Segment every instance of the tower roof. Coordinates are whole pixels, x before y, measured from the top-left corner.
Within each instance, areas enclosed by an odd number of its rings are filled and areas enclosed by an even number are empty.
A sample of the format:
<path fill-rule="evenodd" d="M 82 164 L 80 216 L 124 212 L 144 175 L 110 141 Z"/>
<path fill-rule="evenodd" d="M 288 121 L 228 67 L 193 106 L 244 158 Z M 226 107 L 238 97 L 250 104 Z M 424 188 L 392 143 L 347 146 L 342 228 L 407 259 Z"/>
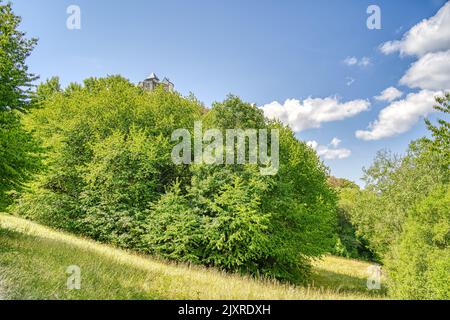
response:
<path fill-rule="evenodd" d="M 166 77 L 165 76 L 162 82 L 162 83 L 167 84 L 172 84 L 172 82 Z"/>
<path fill-rule="evenodd" d="M 159 81 L 159 79 L 156 75 L 156 74 L 152 72 L 146 79 L 147 80 L 149 80 L 154 79 Z"/>

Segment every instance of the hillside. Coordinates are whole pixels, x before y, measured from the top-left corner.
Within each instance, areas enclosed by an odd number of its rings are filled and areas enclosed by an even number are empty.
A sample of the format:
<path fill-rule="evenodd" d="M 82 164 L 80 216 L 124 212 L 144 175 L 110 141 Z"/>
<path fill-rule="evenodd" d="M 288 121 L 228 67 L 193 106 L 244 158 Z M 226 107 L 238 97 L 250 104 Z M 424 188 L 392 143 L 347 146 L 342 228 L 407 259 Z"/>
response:
<path fill-rule="evenodd" d="M 169 263 L 145 256 L 132 253 L 54 230 L 23 219 L 7 215 L 0 214 L 0 299 L 361 299 L 384 298 L 383 292 L 371 293 L 365 288 L 366 270 L 370 263 L 330 256 L 314 263 L 314 275 L 309 287 L 295 287 L 268 280 L 258 280 L 243 276 L 227 274 L 213 269 Z M 69 265 L 78 265 L 81 269 L 81 290 L 67 290 L 66 285 L 67 277 L 66 270 Z"/>

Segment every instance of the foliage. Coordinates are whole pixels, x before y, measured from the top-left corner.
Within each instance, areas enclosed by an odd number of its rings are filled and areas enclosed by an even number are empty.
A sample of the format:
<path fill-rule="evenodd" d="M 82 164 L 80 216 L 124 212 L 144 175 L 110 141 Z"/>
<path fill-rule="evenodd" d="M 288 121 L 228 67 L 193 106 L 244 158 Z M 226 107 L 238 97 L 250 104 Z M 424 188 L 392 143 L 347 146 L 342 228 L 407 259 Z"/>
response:
<path fill-rule="evenodd" d="M 365 170 L 365 179 L 367 183 L 365 190 L 361 191 L 356 200 L 355 206 L 351 214 L 352 221 L 357 228 L 357 233 L 369 241 L 370 248 L 381 257 L 390 250 L 390 246 L 397 241 L 398 237 L 402 234 L 408 211 L 418 202 L 427 196 L 436 186 L 446 182 L 448 173 L 443 166 L 443 158 L 433 151 L 432 143 L 426 139 L 420 139 L 411 143 L 405 156 L 401 158 L 386 151 L 382 151 L 378 153 L 372 166 Z"/>
<path fill-rule="evenodd" d="M 40 107 L 46 100 L 50 99 L 53 94 L 57 93 L 62 92 L 62 89 L 60 83 L 59 77 L 53 77 L 38 85 L 36 91 L 31 95 L 33 108 L 34 107 Z M 71 86 L 73 85 L 72 83 Z M 69 90 L 70 86 L 68 89 Z"/>
<path fill-rule="evenodd" d="M 83 190 L 79 197 L 83 216 L 80 220 L 81 227 L 84 233 L 95 239 L 112 243 L 122 247 L 139 248 L 140 239 L 144 232 L 143 224 L 145 219 L 145 212 L 150 202 L 155 201 L 163 189 L 165 181 L 170 174 L 169 170 L 175 170 L 170 164 L 170 146 L 166 140 L 160 136 L 153 137 L 145 131 L 132 127 L 127 135 L 116 131 L 100 142 L 91 145 L 92 159 L 82 168 Z"/>
<path fill-rule="evenodd" d="M 439 154 L 443 157 L 443 167 L 448 169 L 450 166 L 450 122 L 443 119 L 438 119 L 438 126 L 433 125 L 427 118 L 426 123 L 428 128 L 431 132 L 434 139 L 433 142 L 434 151 Z M 437 105 L 433 107 L 438 111 L 440 111 L 446 116 L 450 115 L 450 92 L 449 92 L 440 97 L 436 97 Z"/>
<path fill-rule="evenodd" d="M 77 217 L 77 223 L 70 223 L 75 229 L 84 228 L 93 236 L 90 220 L 83 211 L 98 212 L 99 216 L 106 213 L 114 207 L 118 216 L 133 214 L 136 210 L 140 211 L 168 184 L 176 177 L 183 175 L 183 168 L 176 168 L 172 163 L 168 147 L 170 136 L 166 134 L 179 126 L 189 126 L 200 113 L 196 104 L 175 94 L 168 94 L 160 90 L 151 93 L 145 92 L 118 76 L 113 76 L 103 79 L 88 78 L 82 86 L 73 84 L 62 91 L 58 90 L 59 85 L 52 80 L 39 86 L 36 99 L 41 103 L 40 107 L 32 111 L 24 121 L 28 128 L 32 129 L 48 150 L 46 161 L 47 168 L 36 181 L 32 192 L 36 199 L 48 199 L 48 192 L 54 197 L 63 199 L 67 206 L 78 211 L 67 213 L 57 207 L 49 211 L 63 216 Z M 30 210 L 26 201 L 20 201 L 18 211 L 25 215 L 52 225 L 57 221 L 65 220 L 38 213 L 38 210 Z M 107 234 L 112 230 L 105 226 L 105 230 L 99 230 L 95 236 L 103 239 L 101 234 Z M 115 223 L 124 223 L 118 217 Z M 163 112 L 164 108 L 172 110 Z M 57 90 L 46 90 L 50 87 Z M 32 196 L 24 196 L 31 200 Z"/>
<path fill-rule="evenodd" d="M 37 77 L 29 73 L 25 61 L 31 53 L 37 42 L 37 39 L 25 39 L 25 33 L 17 30 L 22 18 L 15 15 L 12 10 L 11 3 L 4 4 L 2 0 L 0 0 L 0 112 L 13 109 L 24 110 L 29 104 L 29 98 L 33 82 Z"/>
<path fill-rule="evenodd" d="M 3 209 L 11 203 L 15 194 L 23 188 L 24 183 L 39 166 L 38 147 L 30 134 L 21 125 L 20 120 L 21 116 L 18 111 L 24 111 L 29 106 L 31 82 L 37 78 L 33 75 L 28 73 L 28 69 L 25 60 L 30 54 L 36 42 L 35 39 L 27 40 L 23 32 L 18 30 L 21 19 L 12 12 L 11 3 L 5 4 L 0 0 L 0 209 Z"/>
<path fill-rule="evenodd" d="M 181 261 L 199 264 L 202 258 L 201 245 L 203 234 L 201 217 L 195 214 L 188 201 L 185 196 L 181 193 L 179 181 L 177 182 L 151 206 L 146 225 L 147 232 L 144 236 L 144 240 L 148 245 L 147 251 L 165 258 Z"/>
<path fill-rule="evenodd" d="M 304 281 L 309 273 L 310 267 L 308 259 L 330 251 L 333 239 L 329 235 L 334 233 L 335 221 L 334 208 L 335 202 L 334 194 L 326 183 L 326 173 L 314 152 L 303 143 L 298 141 L 290 130 L 278 124 L 266 124 L 260 110 L 244 102 L 234 96 L 230 96 L 222 103 L 215 103 L 213 107 L 205 116 L 205 126 L 224 130 L 228 128 L 276 128 L 280 130 L 280 171 L 276 177 L 261 176 L 256 165 L 190 165 L 191 181 L 186 184 L 177 184 L 152 207 L 149 222 L 150 231 L 146 237 L 149 247 L 165 257 L 205 264 L 222 268 L 226 270 L 245 272 L 264 275 L 292 281 Z M 182 218 L 178 212 L 183 212 Z"/>
<path fill-rule="evenodd" d="M 37 155 L 39 148 L 33 139 L 30 133 L 24 130 L 20 122 L 20 116 L 14 111 L 0 111 L 0 209 L 6 207 L 13 199 L 16 192 L 21 190 L 24 183 L 30 178 L 31 174 L 39 168 L 39 159 Z"/>
<path fill-rule="evenodd" d="M 204 180 L 194 179 L 193 183 L 188 194 L 184 196 L 181 194 L 179 184 L 175 184 L 171 190 L 161 197 L 160 201 L 153 206 L 149 220 L 149 231 L 146 238 L 150 248 L 164 257 L 219 267 L 230 270 L 255 273 L 258 266 L 256 262 L 265 252 L 265 245 L 267 241 L 267 230 L 268 217 L 259 213 L 258 187 L 258 181 L 243 181 L 240 177 L 235 177 L 219 188 L 211 199 L 200 198 L 207 187 Z M 202 205 L 194 203 L 202 199 L 206 201 Z"/>
<path fill-rule="evenodd" d="M 387 256 L 386 261 L 390 278 L 390 292 L 393 297 L 407 299 L 450 299 L 450 286 L 448 280 L 450 276 L 450 215 L 449 152 L 450 130 L 449 122 L 439 119 L 439 126 L 432 125 L 430 121 L 426 120 L 427 125 L 433 135 L 433 140 L 423 140 L 427 147 L 425 152 L 421 152 L 425 157 L 418 155 L 418 166 L 433 164 L 428 173 L 422 172 L 427 178 L 415 175 L 414 180 L 406 181 L 416 188 L 416 202 L 409 208 L 403 230 L 398 239 L 393 245 Z M 438 104 L 435 108 L 445 114 L 450 113 L 449 104 L 450 96 L 447 92 L 445 96 L 435 98 Z"/>
<path fill-rule="evenodd" d="M 291 130 L 278 123 L 268 122 L 260 109 L 231 95 L 223 103 L 215 103 L 209 111 L 192 95 L 186 98 L 159 88 L 152 92 L 144 91 L 120 76 L 86 79 L 83 84 L 71 84 L 63 90 L 56 76 L 41 84 L 31 96 L 29 90 L 33 76 L 28 73 L 24 62 L 35 44 L 35 40 L 26 40 L 23 33 L 15 31 L 20 19 L 12 14 L 10 5 L 1 6 L 2 80 L 1 85 L 2 109 L 21 109 L 30 104 L 35 107 L 24 119 L 25 126 L 41 142 L 45 152 L 45 168 L 36 176 L 29 189 L 17 202 L 15 212 L 55 227 L 78 233 L 123 247 L 152 253 L 167 258 L 218 267 L 225 270 L 251 273 L 293 281 L 305 281 L 310 269 L 309 259 L 330 251 L 334 243 L 336 196 L 326 182 L 327 171 L 313 150 L 297 140 Z M 280 129 L 280 155 L 281 165 L 278 176 L 262 176 L 257 165 L 174 165 L 170 156 L 174 142 L 170 139 L 174 129 L 185 128 L 192 131 L 194 120 L 204 120 L 205 128 L 234 129 Z M 25 170 L 30 163 L 26 132 L 20 133 L 18 120 L 8 118 L 13 127 L 2 126 L 2 155 L 11 156 L 6 152 L 17 146 L 15 168 L 9 161 L 2 165 L 2 193 L 25 177 Z M 1 120 L 13 115 L 12 111 L 3 111 Z"/>
<path fill-rule="evenodd" d="M 374 254 L 368 247 L 368 241 L 363 237 L 357 234 L 356 228 L 352 222 L 352 212 L 355 208 L 355 204 L 358 200 L 361 193 L 359 186 L 349 180 L 330 177 L 328 180 L 338 194 L 337 223 L 337 231 L 338 237 L 334 248 L 333 253 L 337 255 L 349 258 L 359 258 L 367 260 L 377 260 Z"/>
<path fill-rule="evenodd" d="M 416 299 L 448 299 L 450 291 L 448 284 L 450 273 L 449 237 L 450 233 L 450 202 L 448 148 L 448 122 L 441 119 L 438 127 L 433 126 L 429 120 L 427 124 L 434 139 L 423 138 L 412 142 L 405 156 L 399 157 L 386 151 L 379 152 L 372 166 L 365 171 L 366 189 L 361 191 L 357 199 L 355 207 L 351 212 L 351 220 L 357 228 L 357 233 L 369 240 L 370 247 L 383 259 L 388 273 L 390 294 L 395 298 Z M 435 100 L 441 105 L 435 108 L 448 114 L 448 94 Z"/>
<path fill-rule="evenodd" d="M 411 209 L 402 234 L 397 245 L 393 249 L 388 259 L 387 265 L 389 269 L 390 289 L 391 295 L 396 298 L 407 299 L 450 299 L 450 285 L 449 280 L 450 271 L 450 186 L 438 188 L 422 201 Z"/>

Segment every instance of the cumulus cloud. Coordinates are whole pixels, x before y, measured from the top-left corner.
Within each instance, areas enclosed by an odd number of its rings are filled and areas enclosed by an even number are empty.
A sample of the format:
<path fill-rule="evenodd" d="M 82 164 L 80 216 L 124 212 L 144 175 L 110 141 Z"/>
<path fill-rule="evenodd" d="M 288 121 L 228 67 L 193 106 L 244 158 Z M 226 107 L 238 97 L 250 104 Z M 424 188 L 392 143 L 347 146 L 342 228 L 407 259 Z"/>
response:
<path fill-rule="evenodd" d="M 390 54 L 398 51 L 402 55 L 409 55 L 422 56 L 431 52 L 445 51 L 450 49 L 450 0 L 438 11 L 436 15 L 428 19 L 425 19 L 416 25 L 403 35 L 402 40 L 389 41 L 381 45 L 380 49 L 385 54 Z"/>
<path fill-rule="evenodd" d="M 323 145 L 319 145 L 317 141 L 311 140 L 313 141 L 308 141 L 307 144 L 308 145 L 315 150 L 320 157 L 322 157 L 327 160 L 341 159 L 348 158 L 351 154 L 351 150 L 343 148 L 337 148 L 337 147 L 341 141 L 337 138 L 333 138 L 333 139 L 328 146 Z"/>
<path fill-rule="evenodd" d="M 406 132 L 416 124 L 420 118 L 426 116 L 433 111 L 434 97 L 442 94 L 442 90 L 450 90 L 450 0 L 432 17 L 424 20 L 417 24 L 404 34 L 401 40 L 385 42 L 380 48 L 383 53 L 387 54 L 399 52 L 401 56 L 406 55 L 417 56 L 418 60 L 414 62 L 400 80 L 399 84 L 422 90 L 408 95 L 402 100 L 393 102 L 400 93 L 393 87 L 386 89 L 375 99 L 388 101 L 391 103 L 379 113 L 378 119 L 369 125 L 368 130 L 360 130 L 355 133 L 356 137 L 365 140 L 377 140 Z"/>
<path fill-rule="evenodd" d="M 443 93 L 427 90 L 423 90 L 417 93 L 411 93 L 406 96 L 406 98 L 392 103 L 380 112 L 377 120 L 369 125 L 369 130 L 358 130 L 355 134 L 357 138 L 364 140 L 377 140 L 389 137 L 403 133 L 407 131 L 417 123 L 421 117 L 425 117 L 431 112 L 433 112 L 433 106 L 435 103 L 434 97 Z"/>
<path fill-rule="evenodd" d="M 403 95 L 403 92 L 394 87 L 390 87 L 381 92 L 382 93 L 378 96 L 375 96 L 375 99 L 379 101 L 386 101 L 391 102 L 399 98 Z"/>
<path fill-rule="evenodd" d="M 431 53 L 426 54 L 413 64 L 401 79 L 400 84 L 408 86 L 412 88 L 416 88 L 434 90 L 446 90 L 450 89 L 450 50 L 448 50 L 443 52 Z"/>
<path fill-rule="evenodd" d="M 365 67 L 371 64 L 371 62 L 370 58 L 366 57 L 362 57 L 361 59 L 357 59 L 359 58 L 352 56 L 354 57 L 347 57 L 347 58 L 343 60 L 343 63 L 349 66 L 359 65 L 360 66 Z"/>
<path fill-rule="evenodd" d="M 296 133 L 307 129 L 320 127 L 322 123 L 341 120 L 352 117 L 366 110 L 370 107 L 370 102 L 366 100 L 354 100 L 342 103 L 337 97 L 329 97 L 325 98 L 308 98 L 302 101 L 294 99 L 288 99 L 282 104 L 276 101 L 261 107 L 266 117 L 270 119 L 276 119 L 290 126 Z"/>

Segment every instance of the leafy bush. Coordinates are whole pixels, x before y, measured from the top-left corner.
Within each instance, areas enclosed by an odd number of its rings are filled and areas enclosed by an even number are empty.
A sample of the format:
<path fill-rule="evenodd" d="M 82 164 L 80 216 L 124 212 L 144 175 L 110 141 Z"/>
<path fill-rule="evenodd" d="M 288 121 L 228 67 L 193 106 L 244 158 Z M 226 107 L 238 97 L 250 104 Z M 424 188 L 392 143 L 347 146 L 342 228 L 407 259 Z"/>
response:
<path fill-rule="evenodd" d="M 268 216 L 260 213 L 260 207 L 257 182 L 245 181 L 236 176 L 214 192 L 214 196 L 209 199 L 203 198 L 205 189 L 202 181 L 195 178 L 188 194 L 182 195 L 179 184 L 175 184 L 169 192 L 162 196 L 159 202 L 154 205 L 148 218 L 148 232 L 145 238 L 148 242 L 150 250 L 167 258 L 219 267 L 226 270 L 257 273 L 258 267 L 257 261 L 266 254 Z M 203 205 L 195 203 L 203 200 Z"/>
<path fill-rule="evenodd" d="M 30 179 L 32 174 L 38 170 L 40 166 L 40 159 L 38 155 L 40 150 L 37 143 L 33 138 L 32 135 L 23 128 L 20 122 L 20 115 L 13 111 L 0 111 L 0 210 L 5 209 L 14 199 L 14 194 L 23 189 L 25 183 Z"/>
<path fill-rule="evenodd" d="M 338 194 L 337 221 L 337 239 L 332 253 L 336 255 L 351 258 L 357 258 L 367 260 L 377 260 L 377 258 L 368 246 L 368 241 L 363 236 L 359 235 L 355 226 L 352 221 L 352 212 L 355 208 L 355 204 L 361 195 L 361 191 L 359 186 L 353 182 L 342 178 L 329 177 L 328 182 Z"/>
<path fill-rule="evenodd" d="M 438 188 L 410 211 L 404 228 L 405 230 L 391 254 L 387 260 L 387 265 L 389 269 L 390 289 L 391 295 L 396 298 L 409 299 L 450 299 L 450 247 L 450 186 Z"/>
<path fill-rule="evenodd" d="M 5 3 L 0 0 L 0 211 L 4 210 L 15 199 L 15 194 L 23 188 L 25 183 L 39 166 L 38 149 L 29 132 L 24 129 L 20 122 L 20 113 L 28 109 L 30 105 L 30 95 L 33 81 L 38 78 L 34 75 L 29 73 L 26 61 L 36 44 L 37 39 L 27 39 L 24 32 L 18 30 L 21 19 L 13 13 L 11 3 Z"/>
<path fill-rule="evenodd" d="M 164 183 L 176 170 L 170 159 L 170 146 L 168 141 L 161 136 L 153 137 L 145 131 L 132 128 L 127 135 L 116 131 L 102 141 L 91 145 L 92 160 L 84 166 L 82 171 L 84 187 L 79 196 L 83 217 L 80 222 L 85 233 L 95 239 L 110 242 L 120 246 L 131 248 L 139 248 L 140 238 L 144 233 L 143 225 L 145 218 L 144 213 L 150 203 L 156 200 L 164 189 Z"/>
<path fill-rule="evenodd" d="M 193 209 L 186 198 L 181 192 L 179 182 L 177 182 L 151 206 L 146 221 L 146 233 L 143 237 L 143 241 L 146 243 L 147 251 L 165 258 L 194 263 L 201 263 L 201 259 L 203 255 L 202 248 L 204 233 L 202 219 L 200 215 L 194 213 Z"/>

